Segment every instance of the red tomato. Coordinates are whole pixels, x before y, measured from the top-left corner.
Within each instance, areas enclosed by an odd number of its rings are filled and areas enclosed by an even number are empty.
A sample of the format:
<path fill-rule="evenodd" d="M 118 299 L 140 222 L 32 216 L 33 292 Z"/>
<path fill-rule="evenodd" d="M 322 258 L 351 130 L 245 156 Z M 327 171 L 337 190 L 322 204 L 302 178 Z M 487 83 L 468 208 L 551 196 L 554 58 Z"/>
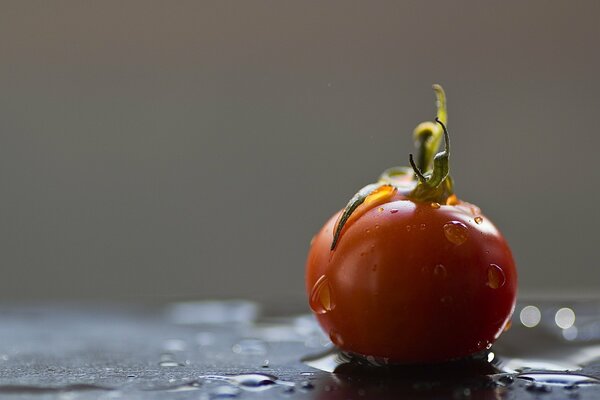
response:
<path fill-rule="evenodd" d="M 517 280 L 515 265 L 508 244 L 489 219 L 467 206 L 439 206 L 407 200 L 399 200 L 374 207 L 346 226 L 337 247 L 330 251 L 337 214 L 329 220 L 313 240 L 307 263 L 306 286 L 311 306 L 323 328 L 339 348 L 359 354 L 389 359 L 396 362 L 438 362 L 465 356 L 486 349 L 501 334 L 514 310 Z"/>
<path fill-rule="evenodd" d="M 416 181 L 409 189 L 394 184 L 385 179 L 361 189 L 345 208 L 330 219 L 313 239 L 306 264 L 306 287 L 310 305 L 318 320 L 335 345 L 346 351 L 400 363 L 422 363 L 446 361 L 466 356 L 489 348 L 508 325 L 515 306 L 517 285 L 516 268 L 510 249 L 500 232 L 476 206 L 459 201 L 453 193 L 452 181 L 448 174 L 449 140 L 445 125 L 437 120 L 444 130 L 446 149 L 435 156 L 424 152 L 425 165 L 433 168 L 432 172 L 423 173 L 410 156 Z M 445 96 L 439 87 L 438 104 L 445 105 Z"/>

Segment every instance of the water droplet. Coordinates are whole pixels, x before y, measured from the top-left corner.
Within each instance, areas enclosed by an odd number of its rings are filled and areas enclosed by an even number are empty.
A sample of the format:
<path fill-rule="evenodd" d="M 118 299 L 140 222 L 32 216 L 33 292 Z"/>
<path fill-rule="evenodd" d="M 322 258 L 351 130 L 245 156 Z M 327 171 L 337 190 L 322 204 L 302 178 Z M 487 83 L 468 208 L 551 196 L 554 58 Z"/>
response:
<path fill-rule="evenodd" d="M 370 229 L 366 229 L 365 233 L 366 232 L 368 235 L 370 233 Z"/>
<path fill-rule="evenodd" d="M 184 364 L 174 361 L 161 361 L 160 363 L 159 361 L 159 366 L 164 367 L 177 367 L 184 366 Z"/>
<path fill-rule="evenodd" d="M 426 224 L 421 224 L 420 226 L 420 230 L 425 230 L 426 228 Z"/>
<path fill-rule="evenodd" d="M 447 277 L 447 271 L 444 265 L 440 264 L 437 264 L 433 269 L 433 274 L 435 278 L 443 280 L 444 279 Z"/>
<path fill-rule="evenodd" d="M 490 264 L 487 271 L 487 286 L 493 289 L 497 289 L 503 286 L 506 280 L 505 275 L 501 268 L 495 264 Z"/>
<path fill-rule="evenodd" d="M 468 237 L 468 229 L 466 225 L 461 222 L 457 221 L 453 221 L 446 223 L 443 227 L 444 233 L 447 239 L 454 244 L 460 245 L 466 241 Z"/>
<path fill-rule="evenodd" d="M 194 391 L 201 390 L 201 386 L 200 382 L 194 381 L 190 382 L 186 382 L 186 383 L 175 386 L 168 389 L 165 391 L 172 392 L 179 392 Z M 170 379 L 169 382 L 174 382 L 177 380 L 173 379 Z"/>
<path fill-rule="evenodd" d="M 316 237 L 316 235 L 314 235 L 311 239 L 309 245 L 310 246 L 312 246 Z"/>
<path fill-rule="evenodd" d="M 474 220 L 477 224 L 481 224 L 483 222 L 483 218 L 480 216 L 478 216 L 474 218 Z"/>
<path fill-rule="evenodd" d="M 435 202 L 433 202 L 430 204 L 431 208 L 435 209 L 439 209 L 441 207 L 439 203 Z"/>
<path fill-rule="evenodd" d="M 411 225 L 406 225 L 406 231 L 409 232 L 411 231 Z"/>
<path fill-rule="evenodd" d="M 380 228 L 380 225 L 376 224 L 375 227 L 376 230 Z"/>
<path fill-rule="evenodd" d="M 275 385 L 277 378 L 269 375 L 257 374 L 243 374 L 241 375 L 233 376 L 229 379 L 243 388 L 263 388 L 266 386 Z"/>
<path fill-rule="evenodd" d="M 294 386 L 294 383 L 285 381 L 281 381 L 275 376 L 258 373 L 248 373 L 250 374 L 230 375 L 206 375 L 200 377 L 207 380 L 216 381 L 223 381 L 227 382 L 237 389 L 236 395 L 239 394 L 239 389 L 255 392 L 266 390 L 277 385 Z"/>
<path fill-rule="evenodd" d="M 396 209 L 391 209 L 390 212 L 392 214 L 394 214 L 398 212 L 400 210 Z"/>
<path fill-rule="evenodd" d="M 319 314 L 323 314 L 336 308 L 331 295 L 331 290 L 328 279 L 325 275 L 322 275 L 315 284 L 312 289 L 309 303 L 311 308 L 315 313 Z"/>
<path fill-rule="evenodd" d="M 509 331 L 512 326 L 512 320 L 508 320 L 503 329 L 503 332 Z"/>
<path fill-rule="evenodd" d="M 382 207 L 380 207 L 376 210 L 379 212 L 383 212 L 384 210 L 384 208 Z"/>
<path fill-rule="evenodd" d="M 517 375 L 517 378 L 540 384 L 552 386 L 562 386 L 567 387 L 573 385 L 596 385 L 600 384 L 600 379 L 590 376 L 578 374 L 543 372 L 531 372 L 529 373 L 524 373 Z"/>

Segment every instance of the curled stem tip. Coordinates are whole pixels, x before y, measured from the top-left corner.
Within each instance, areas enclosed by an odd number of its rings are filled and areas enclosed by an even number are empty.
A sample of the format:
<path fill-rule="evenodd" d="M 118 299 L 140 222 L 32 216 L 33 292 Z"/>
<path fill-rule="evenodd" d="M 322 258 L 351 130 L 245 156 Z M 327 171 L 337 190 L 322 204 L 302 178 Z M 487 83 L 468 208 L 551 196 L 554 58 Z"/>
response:
<path fill-rule="evenodd" d="M 450 144 L 448 131 L 444 123 L 437 117 L 436 116 L 435 120 L 442 128 L 443 129 L 443 133 L 445 146 L 444 153 L 449 154 L 450 150 Z"/>
<path fill-rule="evenodd" d="M 446 97 L 443 89 L 439 84 L 434 84 L 433 88 L 436 98 L 436 122 L 441 123 L 438 125 L 433 122 L 424 122 L 418 125 L 414 131 L 413 135 L 418 151 L 416 161 L 421 171 L 430 171 L 433 166 L 434 157 L 438 149 L 443 133 L 440 125 L 447 124 L 447 118 Z"/>
<path fill-rule="evenodd" d="M 409 161 L 412 168 L 414 172 L 417 176 L 420 181 L 424 182 L 426 181 L 426 177 L 423 174 L 419 168 L 416 164 L 412 153 L 410 153 L 409 156 Z"/>

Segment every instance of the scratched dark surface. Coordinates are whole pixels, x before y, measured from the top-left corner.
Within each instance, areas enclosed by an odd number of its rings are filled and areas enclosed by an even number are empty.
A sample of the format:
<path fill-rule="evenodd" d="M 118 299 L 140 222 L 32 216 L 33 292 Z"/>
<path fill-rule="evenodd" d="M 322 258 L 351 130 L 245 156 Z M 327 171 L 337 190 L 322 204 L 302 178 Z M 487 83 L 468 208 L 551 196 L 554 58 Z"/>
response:
<path fill-rule="evenodd" d="M 595 301 L 561 302 L 522 302 L 516 309 L 512 327 L 489 352 L 475 359 L 438 366 L 374 366 L 365 360 L 350 362 L 341 355 L 331 351 L 331 344 L 309 314 L 277 318 L 261 315 L 258 305 L 247 302 L 214 302 L 180 303 L 163 307 L 46 305 L 42 306 L 4 306 L 0 308 L 0 399 L 183 399 L 369 399 L 402 398 L 435 399 L 529 399 L 600 398 L 600 303 Z M 521 314 L 528 304 L 541 311 L 535 327 L 524 327 L 536 322 L 536 315 Z M 573 311 L 574 322 L 563 309 L 563 321 L 556 315 L 561 308 Z M 321 358 L 312 356 L 330 351 L 328 356 Z"/>

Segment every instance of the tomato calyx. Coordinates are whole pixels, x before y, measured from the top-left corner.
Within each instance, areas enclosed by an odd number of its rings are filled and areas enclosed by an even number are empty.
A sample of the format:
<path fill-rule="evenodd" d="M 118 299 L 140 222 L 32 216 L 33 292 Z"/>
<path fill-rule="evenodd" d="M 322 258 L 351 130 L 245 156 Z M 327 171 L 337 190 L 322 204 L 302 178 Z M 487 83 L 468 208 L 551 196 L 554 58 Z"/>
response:
<path fill-rule="evenodd" d="M 336 222 L 333 239 L 330 250 L 334 250 L 335 247 L 340 237 L 343 228 L 350 218 L 360 206 L 366 202 L 372 206 L 375 206 L 385 201 L 394 195 L 398 189 L 397 187 L 390 183 L 382 182 L 370 184 L 361 189 L 352 197 L 342 212 L 337 222 Z"/>
<path fill-rule="evenodd" d="M 416 162 L 412 154 L 408 155 L 411 167 L 400 166 L 387 169 L 380 176 L 377 183 L 367 185 L 361 189 L 352 197 L 343 210 L 334 228 L 333 238 L 330 250 L 334 250 L 341 236 L 343 228 L 354 215 L 360 210 L 365 211 L 366 206 L 374 207 L 397 194 L 401 195 L 406 199 L 418 202 L 433 202 L 443 204 L 455 204 L 457 200 L 453 190 L 453 181 L 449 174 L 449 160 L 450 150 L 449 135 L 446 127 L 447 119 L 446 98 L 444 90 L 440 85 L 434 84 L 433 89 L 436 95 L 437 114 L 434 122 L 429 121 L 421 123 L 415 128 L 413 135 L 418 152 Z M 444 150 L 436 154 L 442 138 L 444 138 Z"/>

